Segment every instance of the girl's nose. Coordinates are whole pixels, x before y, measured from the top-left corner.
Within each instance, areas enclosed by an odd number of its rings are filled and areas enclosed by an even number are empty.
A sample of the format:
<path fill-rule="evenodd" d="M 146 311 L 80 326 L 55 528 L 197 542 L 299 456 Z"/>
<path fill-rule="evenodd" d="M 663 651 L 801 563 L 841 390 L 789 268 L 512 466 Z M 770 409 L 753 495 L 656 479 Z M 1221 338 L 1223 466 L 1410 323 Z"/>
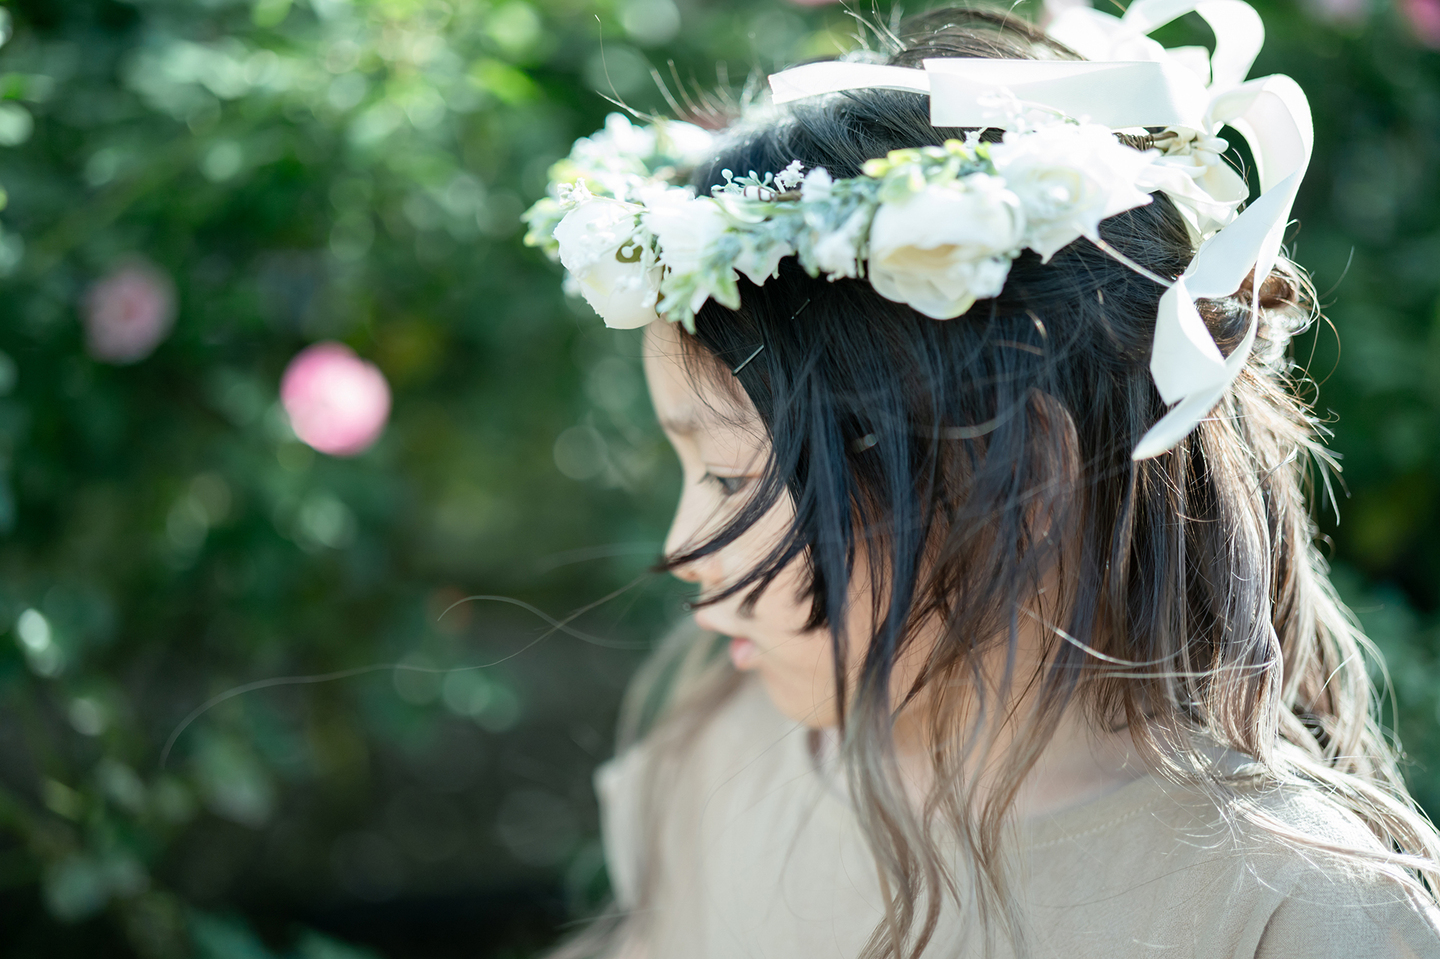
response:
<path fill-rule="evenodd" d="M 700 535 L 699 524 L 695 519 L 693 507 L 682 499 L 677 509 L 663 546 L 665 557 L 672 557 L 681 555 L 703 544 L 703 536 Z M 674 567 L 670 572 L 678 578 L 686 582 L 699 583 L 703 580 L 702 567 L 712 561 L 713 556 L 700 558 Z"/>
<path fill-rule="evenodd" d="M 670 572 L 678 578 L 683 581 L 691 583 L 700 583 L 701 577 L 696 568 L 696 564 L 691 563 L 673 567 Z"/>
<path fill-rule="evenodd" d="M 673 524 L 664 544 L 664 555 L 668 558 L 683 554 L 699 544 L 690 536 L 677 536 L 678 521 Z M 699 583 L 701 579 L 700 567 L 708 558 L 703 558 L 672 567 L 671 573 L 681 580 L 692 583 Z"/>

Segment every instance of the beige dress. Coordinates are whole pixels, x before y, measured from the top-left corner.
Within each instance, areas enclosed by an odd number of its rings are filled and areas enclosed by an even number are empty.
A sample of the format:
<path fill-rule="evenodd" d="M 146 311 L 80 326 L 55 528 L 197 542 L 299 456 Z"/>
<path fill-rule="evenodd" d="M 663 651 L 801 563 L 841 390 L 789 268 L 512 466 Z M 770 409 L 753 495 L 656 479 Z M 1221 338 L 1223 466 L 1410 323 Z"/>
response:
<path fill-rule="evenodd" d="M 1037 959 L 1201 959 L 1243 957 L 1314 959 L 1440 958 L 1440 914 L 1378 868 L 1356 868 L 1318 854 L 1304 855 L 1261 834 L 1235 833 L 1209 800 L 1147 776 L 1102 799 L 1023 825 L 1013 884 Z M 757 683 L 749 682 L 710 722 L 684 758 L 679 777 L 662 798 L 659 880 L 649 926 L 648 959 L 848 959 L 857 955 L 883 916 L 879 881 L 842 787 L 816 760 L 806 730 L 780 716 Z M 597 775 L 607 860 L 619 904 L 635 904 L 646 749 L 642 745 L 603 767 Z M 1300 791 L 1270 790 L 1261 800 L 1271 815 L 1342 844 L 1377 846 L 1362 823 Z M 964 934 L 956 915 L 947 915 L 925 956 L 980 959 L 979 936 Z"/>

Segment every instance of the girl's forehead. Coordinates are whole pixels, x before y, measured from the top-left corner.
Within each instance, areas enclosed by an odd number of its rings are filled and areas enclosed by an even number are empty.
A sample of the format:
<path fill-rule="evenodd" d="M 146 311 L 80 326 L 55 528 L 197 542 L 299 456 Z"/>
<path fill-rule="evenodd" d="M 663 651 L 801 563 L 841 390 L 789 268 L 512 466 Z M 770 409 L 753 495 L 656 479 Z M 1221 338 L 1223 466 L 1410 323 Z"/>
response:
<path fill-rule="evenodd" d="M 751 442 L 758 436 L 763 436 L 758 415 L 751 404 L 740 394 L 719 388 L 699 368 L 681 338 L 682 334 L 671 324 L 662 321 L 652 323 L 646 332 L 644 354 L 645 375 L 656 414 L 662 428 L 673 437 L 694 438 L 706 436 Z"/>
<path fill-rule="evenodd" d="M 644 359 L 646 379 L 658 414 L 664 425 L 676 427 L 675 432 L 692 432 L 699 428 L 718 424 L 744 412 L 727 392 L 717 388 L 699 368 L 694 355 L 681 340 L 682 335 L 669 323 L 658 321 L 648 326 L 645 338 Z"/>

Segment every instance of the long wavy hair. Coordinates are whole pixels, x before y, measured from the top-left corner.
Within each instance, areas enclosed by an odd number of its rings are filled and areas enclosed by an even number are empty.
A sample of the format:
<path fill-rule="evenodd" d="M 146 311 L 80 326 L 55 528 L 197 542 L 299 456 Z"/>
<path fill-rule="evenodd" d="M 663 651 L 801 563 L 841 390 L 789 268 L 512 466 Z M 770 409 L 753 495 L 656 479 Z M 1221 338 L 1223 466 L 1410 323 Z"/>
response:
<path fill-rule="evenodd" d="M 717 389 L 743 391 L 766 429 L 772 456 L 748 506 L 718 535 L 662 563 L 670 569 L 724 548 L 782 496 L 794 503 L 794 521 L 776 550 L 723 595 L 763 591 L 789 562 L 807 565 L 811 626 L 830 629 L 836 663 L 847 663 L 845 611 L 857 563 L 868 563 L 875 625 L 856 676 L 835 675 L 851 796 L 890 901 L 866 957 L 919 957 L 932 938 L 944 904 L 964 891 L 984 934 L 1023 943 L 1023 921 L 1005 905 L 1004 826 L 1019 787 L 1068 708 L 1109 729 L 1125 726 L 1155 773 L 1208 790 L 1220 807 L 1299 844 L 1395 866 L 1428 896 L 1436 885 L 1440 838 L 1408 795 L 1376 718 L 1376 694 L 1365 665 L 1374 652 L 1330 584 L 1306 496 L 1331 466 L 1286 346 L 1315 316 L 1304 274 L 1286 260 L 1260 282 L 1260 316 L 1250 315 L 1251 280 L 1233 296 L 1199 303 L 1204 322 L 1227 355 L 1256 321 L 1257 343 L 1242 372 L 1211 415 L 1172 451 L 1141 463 L 1130 458 L 1138 439 L 1167 411 L 1147 368 L 1161 287 L 1080 240 L 1044 264 L 1030 251 L 1015 261 L 1001 295 L 943 323 L 879 296 L 865 280 L 817 281 L 790 259 L 760 288 L 744 282 L 738 311 L 707 303 L 685 341 L 691 376 Z M 734 121 L 715 160 L 693 177 L 701 194 L 722 182 L 721 170 L 777 172 L 793 161 L 854 177 L 866 159 L 964 134 L 931 126 L 926 96 L 871 88 L 805 100 Z M 737 686 L 736 674 L 711 645 L 687 634 L 663 646 L 633 688 L 623 740 L 645 735 L 659 756 L 674 757 Z M 930 57 L 1076 58 L 1029 24 L 1004 13 L 942 8 L 883 31 L 883 62 L 911 67 Z M 1286 827 L 1247 806 L 1242 785 L 1211 762 L 1215 744 L 1252 756 L 1265 781 L 1301 786 L 1361 818 L 1390 852 L 1341 848 Z M 1177 277 L 1195 253 L 1185 222 L 1162 194 L 1150 204 L 1105 221 L 1103 238 L 1156 274 Z M 892 727 L 898 709 L 922 700 L 933 742 L 934 786 L 918 811 L 897 783 Z M 575 954 L 640 937 L 657 876 L 642 877 L 639 907 L 570 944 Z M 892 676 L 923 621 L 944 624 L 912 689 L 892 696 Z M 1028 687 L 1034 708 L 1011 718 L 1003 755 L 993 756 L 982 718 L 1007 705 L 995 692 Z M 1035 675 L 1011 675 L 1023 617 L 1040 619 L 1050 637 Z M 979 755 L 1004 773 L 981 794 L 967 772 Z M 663 803 L 664 762 L 656 762 L 650 797 Z M 987 674 L 981 663 L 1005 662 L 1003 678 Z M 764 345 L 736 377 L 728 371 Z"/>

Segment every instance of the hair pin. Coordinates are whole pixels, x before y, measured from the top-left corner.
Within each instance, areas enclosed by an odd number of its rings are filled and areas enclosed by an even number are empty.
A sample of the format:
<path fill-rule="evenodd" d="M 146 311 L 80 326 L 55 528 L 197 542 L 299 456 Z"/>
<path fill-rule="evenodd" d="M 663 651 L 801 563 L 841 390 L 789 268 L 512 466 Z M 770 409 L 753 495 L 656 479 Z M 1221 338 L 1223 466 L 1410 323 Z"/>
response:
<path fill-rule="evenodd" d="M 762 343 L 754 352 L 731 371 L 733 375 L 737 375 L 764 350 L 766 344 Z"/>
<path fill-rule="evenodd" d="M 764 350 L 765 344 L 763 343 L 749 356 L 736 367 L 731 370 L 732 376 L 737 375 Z M 809 305 L 812 298 L 807 297 L 806 299 L 790 318 L 793 322 Z"/>

